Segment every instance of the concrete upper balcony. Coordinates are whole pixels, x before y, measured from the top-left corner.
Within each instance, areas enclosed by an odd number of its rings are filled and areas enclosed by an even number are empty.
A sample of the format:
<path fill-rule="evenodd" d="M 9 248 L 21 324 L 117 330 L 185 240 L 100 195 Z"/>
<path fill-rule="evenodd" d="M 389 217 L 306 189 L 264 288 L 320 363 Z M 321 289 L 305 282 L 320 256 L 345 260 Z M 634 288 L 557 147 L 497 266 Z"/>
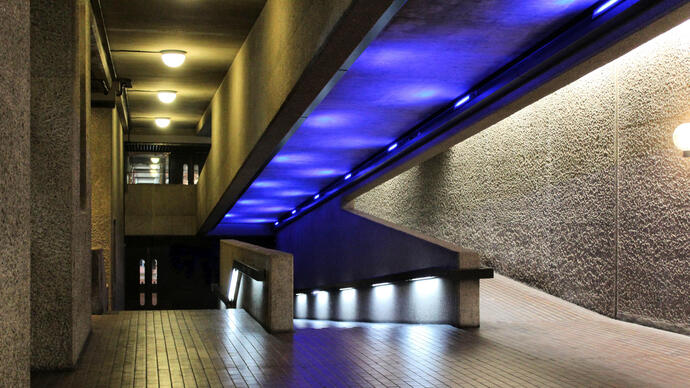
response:
<path fill-rule="evenodd" d="M 157 235 L 195 235 L 197 231 L 196 202 L 197 185 L 155 184 L 129 184 L 125 193 L 125 213 L 126 217 L 125 230 L 125 235 L 144 235 L 148 236 Z"/>

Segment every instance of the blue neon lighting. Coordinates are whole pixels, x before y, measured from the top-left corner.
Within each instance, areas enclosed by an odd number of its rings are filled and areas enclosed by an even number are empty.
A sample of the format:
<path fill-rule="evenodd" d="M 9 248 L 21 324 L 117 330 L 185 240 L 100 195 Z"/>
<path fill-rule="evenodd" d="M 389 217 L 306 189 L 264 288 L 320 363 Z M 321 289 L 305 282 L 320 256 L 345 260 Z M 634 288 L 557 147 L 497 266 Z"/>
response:
<path fill-rule="evenodd" d="M 603 13 L 621 1 L 622 0 L 608 0 L 597 8 L 594 11 L 592 17 L 596 17 Z"/>
<path fill-rule="evenodd" d="M 496 77 L 485 80 L 487 75 L 505 65 L 515 66 L 520 73 L 534 65 L 534 61 L 518 61 L 515 55 L 533 47 L 535 34 L 526 34 L 524 38 L 505 39 L 497 34 L 486 36 L 488 43 L 477 43 L 478 29 L 471 26 L 459 26 L 449 18 L 445 24 L 402 33 L 394 28 L 385 30 L 370 44 L 326 97 L 309 115 L 227 213 L 233 216 L 220 221 L 226 225 L 242 222 L 272 218 L 267 225 L 275 225 L 275 230 L 284 227 L 383 167 L 423 145 L 443 131 L 455 129 L 441 128 L 448 118 L 469 115 L 469 107 L 483 108 L 485 99 L 501 87 L 503 80 Z M 600 13 L 616 7 L 614 13 L 636 2 L 619 0 L 610 5 L 602 0 L 525 0 L 518 2 L 507 2 L 498 19 L 491 21 L 509 31 L 552 31 L 566 23 L 576 19 L 578 36 L 582 26 L 595 25 L 592 16 L 595 9 Z M 529 10 L 529 18 L 519 12 L 512 16 L 516 9 Z M 575 35 L 568 29 L 566 40 Z"/>
<path fill-rule="evenodd" d="M 467 95 L 455 103 L 454 108 L 456 108 L 456 109 L 469 101 L 470 97 L 470 95 Z"/>

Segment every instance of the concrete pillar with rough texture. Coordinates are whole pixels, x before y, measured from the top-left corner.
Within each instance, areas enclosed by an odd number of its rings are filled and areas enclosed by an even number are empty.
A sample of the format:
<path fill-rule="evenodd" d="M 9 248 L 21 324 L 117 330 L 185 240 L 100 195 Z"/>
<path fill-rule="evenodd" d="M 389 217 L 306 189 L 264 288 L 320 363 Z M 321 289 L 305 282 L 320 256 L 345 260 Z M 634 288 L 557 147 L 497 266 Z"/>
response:
<path fill-rule="evenodd" d="M 86 128 L 88 124 L 90 96 L 88 3 L 84 0 L 35 0 L 30 3 L 31 28 L 30 32 L 31 118 L 31 313 L 31 366 L 35 369 L 50 369 L 69 368 L 75 365 L 90 330 L 90 201 Z"/>
<path fill-rule="evenodd" d="M 469 280 L 460 280 L 458 284 L 458 325 L 461 327 L 479 327 L 480 323 L 480 312 L 479 308 L 480 292 L 480 279 L 471 279 Z M 459 269 L 475 269 L 480 268 L 480 257 L 477 252 L 464 250 L 458 253 Z"/>
<path fill-rule="evenodd" d="M 91 118 L 88 129 L 89 150 L 90 158 L 91 204 L 91 249 L 102 251 L 104 266 L 106 287 L 112 291 L 112 272 L 113 222 L 114 217 L 113 210 L 113 168 L 117 160 L 113 158 L 113 123 L 117 118 L 114 108 L 106 107 L 91 108 Z M 109 292 L 108 301 L 112 305 L 112 293 Z"/>
<path fill-rule="evenodd" d="M 29 386 L 30 331 L 30 271 L 29 162 L 29 106 L 30 92 L 29 53 L 29 38 L 30 22 L 28 1 L 4 2 L 0 9 L 0 94 L 0 163 L 2 167 L 2 182 L 0 186 L 0 386 L 16 387 Z"/>

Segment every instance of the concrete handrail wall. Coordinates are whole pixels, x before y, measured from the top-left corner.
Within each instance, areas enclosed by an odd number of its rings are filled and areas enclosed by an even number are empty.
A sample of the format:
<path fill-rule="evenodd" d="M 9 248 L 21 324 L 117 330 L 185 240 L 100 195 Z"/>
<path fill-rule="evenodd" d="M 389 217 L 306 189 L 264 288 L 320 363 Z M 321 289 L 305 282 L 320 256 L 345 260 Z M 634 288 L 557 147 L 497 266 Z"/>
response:
<path fill-rule="evenodd" d="M 285 252 L 269 249 L 235 240 L 220 240 L 220 292 L 227 296 L 230 288 L 231 275 L 235 262 L 239 262 L 247 266 L 266 272 L 265 281 L 257 281 L 244 274 L 239 277 L 238 284 L 239 290 L 235 307 L 244 309 L 269 332 L 293 331 L 293 255 Z"/>

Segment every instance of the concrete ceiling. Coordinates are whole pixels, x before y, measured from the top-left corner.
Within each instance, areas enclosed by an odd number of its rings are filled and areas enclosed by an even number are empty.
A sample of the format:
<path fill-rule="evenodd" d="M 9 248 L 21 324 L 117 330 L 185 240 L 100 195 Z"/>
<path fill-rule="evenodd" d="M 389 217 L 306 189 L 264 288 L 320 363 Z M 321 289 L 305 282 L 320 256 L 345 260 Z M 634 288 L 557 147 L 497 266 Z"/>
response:
<path fill-rule="evenodd" d="M 206 0 L 200 1 L 178 0 L 101 0 L 102 10 L 115 68 L 119 78 L 132 78 L 133 88 L 129 94 L 129 106 L 133 133 L 193 134 L 196 126 L 264 5 L 266 0 Z M 171 68 L 164 65 L 159 54 L 122 52 L 116 50 L 160 51 L 166 49 L 184 50 L 188 54 L 185 62 L 180 68 Z M 139 92 L 135 90 L 177 90 L 177 98 L 171 105 L 159 102 L 155 93 Z M 171 117 L 171 126 L 161 131 L 153 123 L 153 117 Z"/>
<path fill-rule="evenodd" d="M 597 0 L 524 0 L 518 1 L 496 0 L 409 0 L 381 33 L 359 57 L 329 94 L 295 132 L 212 233 L 223 234 L 225 226 L 231 224 L 271 222 L 287 214 L 299 204 L 315 195 L 324 187 L 345 175 L 360 163 L 386 147 L 398 137 L 441 108 L 449 104 L 475 85 L 523 53 L 594 4 Z"/>

